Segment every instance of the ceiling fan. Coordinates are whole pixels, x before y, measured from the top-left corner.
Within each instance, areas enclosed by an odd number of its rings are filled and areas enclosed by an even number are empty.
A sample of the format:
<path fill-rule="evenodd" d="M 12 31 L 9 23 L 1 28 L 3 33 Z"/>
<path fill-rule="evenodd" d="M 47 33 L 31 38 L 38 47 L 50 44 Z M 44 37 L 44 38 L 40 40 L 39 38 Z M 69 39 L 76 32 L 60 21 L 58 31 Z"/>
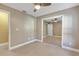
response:
<path fill-rule="evenodd" d="M 36 12 L 38 10 L 42 7 L 50 6 L 52 4 L 50 3 L 33 3 L 34 7 L 34 12 Z"/>

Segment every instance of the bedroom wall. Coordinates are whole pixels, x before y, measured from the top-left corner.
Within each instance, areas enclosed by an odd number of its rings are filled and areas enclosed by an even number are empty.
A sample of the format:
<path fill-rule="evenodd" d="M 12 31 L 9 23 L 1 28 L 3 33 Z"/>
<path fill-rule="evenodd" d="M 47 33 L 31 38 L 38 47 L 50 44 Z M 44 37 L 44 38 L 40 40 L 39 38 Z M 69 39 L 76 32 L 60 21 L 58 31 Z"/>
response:
<path fill-rule="evenodd" d="M 53 35 L 60 36 L 62 36 L 62 21 L 58 22 L 54 22 L 53 25 Z"/>
<path fill-rule="evenodd" d="M 36 35 L 35 31 L 36 29 L 35 25 L 36 27 L 36 18 L 28 15 L 25 15 L 24 25 L 24 29 L 25 37 L 26 41 L 34 40 L 36 38 L 35 34 Z"/>
<path fill-rule="evenodd" d="M 9 7 L 2 4 L 0 4 L 0 9 L 5 10 L 9 12 L 10 12 L 10 22 L 11 36 L 11 47 L 24 43 L 29 41 L 27 40 L 31 40 L 34 39 L 35 33 L 35 18 L 33 16 L 26 14 L 23 12 L 17 10 Z M 32 38 L 30 38 L 31 35 Z"/>
<path fill-rule="evenodd" d="M 79 6 L 75 7 L 67 9 L 53 13 L 47 15 L 41 16 L 36 19 L 38 19 L 37 22 L 38 22 L 37 25 L 37 35 L 38 33 L 37 39 L 39 39 L 40 41 L 41 37 L 41 29 L 42 23 L 41 22 L 43 18 L 51 17 L 61 15 L 65 16 L 64 17 L 62 21 L 63 23 L 62 22 L 63 32 L 63 39 L 62 37 L 63 41 L 63 45 L 66 46 L 74 48 L 79 49 L 79 32 L 78 34 L 79 30 Z"/>

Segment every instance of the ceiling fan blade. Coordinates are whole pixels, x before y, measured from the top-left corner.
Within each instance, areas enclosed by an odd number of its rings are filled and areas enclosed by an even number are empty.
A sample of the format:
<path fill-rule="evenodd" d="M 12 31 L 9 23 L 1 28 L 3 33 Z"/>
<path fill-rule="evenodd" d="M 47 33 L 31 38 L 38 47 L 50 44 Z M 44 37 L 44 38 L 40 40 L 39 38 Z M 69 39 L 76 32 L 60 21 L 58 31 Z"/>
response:
<path fill-rule="evenodd" d="M 40 5 L 42 7 L 50 6 L 52 4 L 50 3 L 34 3 L 35 7 L 36 5 Z M 36 9 L 32 10 L 35 12 L 38 10 Z"/>
<path fill-rule="evenodd" d="M 50 6 L 52 4 L 50 3 L 34 3 L 34 5 L 46 6 Z"/>

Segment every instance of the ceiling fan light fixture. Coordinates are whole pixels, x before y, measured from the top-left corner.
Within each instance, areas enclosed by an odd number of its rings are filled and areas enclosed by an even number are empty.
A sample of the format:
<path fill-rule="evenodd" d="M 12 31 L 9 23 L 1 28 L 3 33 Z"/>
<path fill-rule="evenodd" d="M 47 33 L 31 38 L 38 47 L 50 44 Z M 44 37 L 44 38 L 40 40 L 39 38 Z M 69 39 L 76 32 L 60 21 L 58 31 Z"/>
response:
<path fill-rule="evenodd" d="M 34 3 L 34 12 L 35 12 L 41 8 L 42 7 L 50 6 L 52 4 L 50 3 Z"/>
<path fill-rule="evenodd" d="M 42 7 L 39 5 L 35 5 L 35 9 L 38 10 Z"/>

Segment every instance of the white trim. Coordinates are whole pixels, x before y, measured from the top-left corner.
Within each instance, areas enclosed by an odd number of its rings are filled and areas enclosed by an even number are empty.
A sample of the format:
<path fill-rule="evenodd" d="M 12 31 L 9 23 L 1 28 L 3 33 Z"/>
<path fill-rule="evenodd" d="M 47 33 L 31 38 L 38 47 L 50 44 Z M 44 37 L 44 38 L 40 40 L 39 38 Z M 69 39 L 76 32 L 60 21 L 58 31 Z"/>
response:
<path fill-rule="evenodd" d="M 11 26 L 10 19 L 11 21 L 10 16 L 10 12 L 7 14 L 9 14 L 8 17 L 9 21 L 8 19 L 8 24 L 9 28 L 8 26 L 9 30 L 8 28 L 9 34 L 9 41 L 8 39 L 9 46 L 8 44 L 9 51 L 11 47 Z"/>
<path fill-rule="evenodd" d="M 36 39 L 37 42 L 43 42 L 39 39 Z"/>
<path fill-rule="evenodd" d="M 45 18 L 42 19 L 42 23 L 41 28 L 42 26 L 41 33 L 41 42 L 43 42 L 43 21 L 49 19 L 57 18 L 58 17 L 62 17 L 62 22 L 63 24 L 64 16 L 65 15 L 58 15 L 60 16 L 56 16 Z M 62 35 L 61 46 L 62 48 L 63 42 L 63 25 L 62 27 Z"/>
<path fill-rule="evenodd" d="M 0 46 L 3 46 L 8 45 L 8 42 L 4 42 L 6 43 L 1 43 Z"/>
<path fill-rule="evenodd" d="M 63 32 L 64 28 L 63 30 L 64 24 L 63 26 L 64 20 L 64 15 L 62 15 L 62 37 L 61 48 L 63 46 L 63 42 L 64 36 L 63 38 L 64 34 L 63 35 L 64 30 Z"/>
<path fill-rule="evenodd" d="M 42 31 L 41 36 L 41 40 L 43 43 L 43 18 L 42 20 L 42 24 L 41 28 L 42 26 L 41 33 Z"/>
<path fill-rule="evenodd" d="M 36 39 L 30 41 L 20 44 L 19 44 L 10 48 L 10 50 L 12 50 L 20 47 L 26 45 L 34 42 L 38 40 Z"/>
<path fill-rule="evenodd" d="M 72 51 L 78 52 L 79 54 L 79 49 L 77 49 L 65 46 L 62 46 L 62 48 Z"/>

